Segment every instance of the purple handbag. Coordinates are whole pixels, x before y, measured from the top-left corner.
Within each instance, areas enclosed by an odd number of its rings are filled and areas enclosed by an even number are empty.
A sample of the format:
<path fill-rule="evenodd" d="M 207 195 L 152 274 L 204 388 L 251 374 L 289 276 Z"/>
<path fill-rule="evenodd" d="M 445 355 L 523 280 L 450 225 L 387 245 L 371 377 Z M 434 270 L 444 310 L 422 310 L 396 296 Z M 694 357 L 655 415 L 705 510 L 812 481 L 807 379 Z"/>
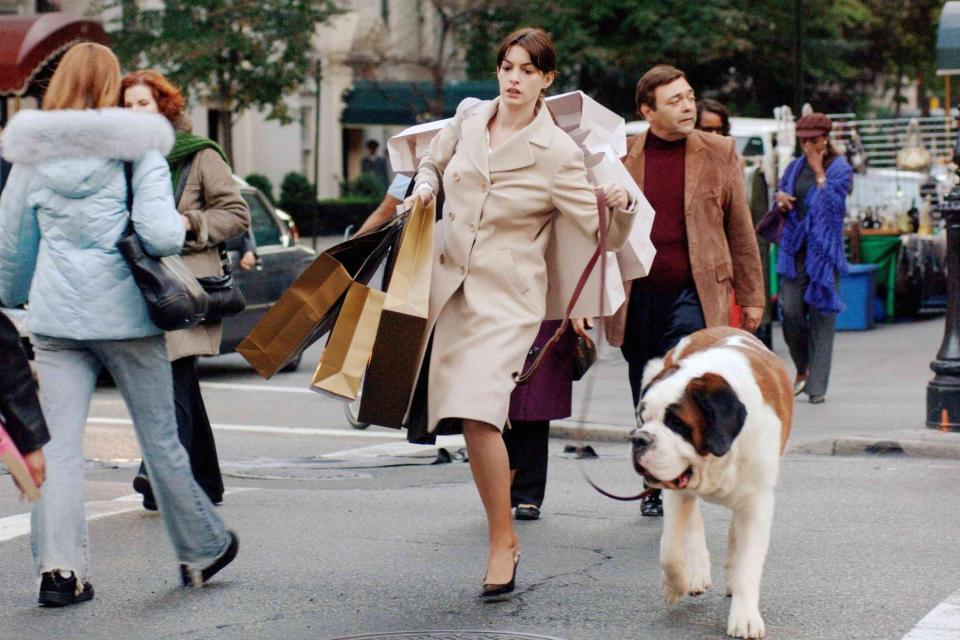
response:
<path fill-rule="evenodd" d="M 778 206 L 774 205 L 761 219 L 756 226 L 756 230 L 757 234 L 769 242 L 775 244 L 779 244 L 781 237 L 786 214 Z"/>

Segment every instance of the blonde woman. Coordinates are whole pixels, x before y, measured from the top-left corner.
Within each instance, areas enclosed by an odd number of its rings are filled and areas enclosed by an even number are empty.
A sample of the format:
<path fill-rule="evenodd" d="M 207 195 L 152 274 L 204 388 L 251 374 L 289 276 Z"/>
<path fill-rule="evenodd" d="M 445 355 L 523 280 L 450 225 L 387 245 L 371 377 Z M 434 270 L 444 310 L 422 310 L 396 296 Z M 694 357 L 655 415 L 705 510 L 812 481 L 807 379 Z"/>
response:
<path fill-rule="evenodd" d="M 164 156 L 174 142 L 171 127 L 162 117 L 115 108 L 120 92 L 120 68 L 114 53 L 101 45 L 86 43 L 73 46 L 64 56 L 50 82 L 40 111 L 22 111 L 12 118 L 1 139 L 4 157 L 15 165 L 0 199 L 0 299 L 6 306 L 29 302 L 28 326 L 34 337 L 42 405 L 52 440 L 43 448 L 48 466 L 43 498 L 32 508 L 31 539 L 36 570 L 41 579 L 38 601 L 43 606 L 62 606 L 89 600 L 95 595 L 88 576 L 89 554 L 85 511 L 83 441 L 85 423 L 98 372 L 105 367 L 114 379 L 130 412 L 143 456 L 153 482 L 158 505 L 180 566 L 180 575 L 184 585 L 199 585 L 234 559 L 239 544 L 236 535 L 226 530 L 214 507 L 194 480 L 185 451 L 178 441 L 170 370 L 162 331 L 151 322 L 142 296 L 115 245 L 131 220 L 146 250 L 155 257 L 179 253 L 186 229 L 173 203 L 170 175 Z M 133 210 L 128 212 L 123 161 L 133 162 Z"/>

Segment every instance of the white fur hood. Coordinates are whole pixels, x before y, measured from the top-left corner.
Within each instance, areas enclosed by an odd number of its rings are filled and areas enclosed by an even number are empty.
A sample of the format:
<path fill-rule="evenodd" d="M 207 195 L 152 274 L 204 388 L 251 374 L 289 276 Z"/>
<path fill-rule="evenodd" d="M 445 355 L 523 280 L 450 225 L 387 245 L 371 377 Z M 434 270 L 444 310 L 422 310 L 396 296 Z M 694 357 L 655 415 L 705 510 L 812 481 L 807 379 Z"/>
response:
<path fill-rule="evenodd" d="M 47 161 L 98 157 L 131 161 L 138 159 L 149 150 L 156 150 L 165 156 L 174 144 L 174 132 L 169 122 L 161 115 L 137 112 L 121 108 L 107 108 L 96 110 L 27 110 L 19 112 L 12 118 L 0 137 L 0 153 L 8 162 L 36 165 Z"/>

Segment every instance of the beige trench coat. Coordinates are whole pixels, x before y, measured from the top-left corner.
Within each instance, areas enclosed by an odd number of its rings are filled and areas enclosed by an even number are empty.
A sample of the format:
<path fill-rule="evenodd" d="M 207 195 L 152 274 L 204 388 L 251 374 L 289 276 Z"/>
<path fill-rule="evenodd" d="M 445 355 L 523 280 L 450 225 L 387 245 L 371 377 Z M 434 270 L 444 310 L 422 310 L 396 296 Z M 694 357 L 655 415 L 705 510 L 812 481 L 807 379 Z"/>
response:
<path fill-rule="evenodd" d="M 229 166 L 214 149 L 203 149 L 196 154 L 189 171 L 183 193 L 177 205 L 178 211 L 189 219 L 194 232 L 188 234 L 182 253 L 185 264 L 198 277 L 221 275 L 222 271 L 217 245 L 244 233 L 250 226 L 250 213 Z M 219 351 L 222 327 L 220 322 L 204 322 L 191 328 L 165 333 L 168 356 L 171 361 L 193 355 L 216 355 Z"/>
<path fill-rule="evenodd" d="M 443 219 L 437 223 L 428 323 L 433 329 L 433 343 L 428 375 L 428 429 L 433 432 L 441 420 L 454 417 L 478 420 L 502 428 L 507 420 L 510 395 L 514 387 L 512 374 L 520 370 L 545 314 L 548 283 L 545 256 L 551 225 L 558 214 L 570 217 L 589 237 L 596 237 L 599 225 L 593 186 L 588 182 L 582 153 L 574 141 L 556 125 L 543 103 L 534 121 L 489 153 L 487 125 L 499 106 L 499 99 L 470 106 L 462 102 L 451 122 L 434 137 L 420 165 L 416 182 L 428 184 L 436 195 L 441 175 L 445 196 Z M 633 214 L 618 210 L 613 213 L 609 236 L 610 247 L 619 248 L 624 244 L 633 222 Z M 566 256 L 585 264 L 590 256 Z"/>

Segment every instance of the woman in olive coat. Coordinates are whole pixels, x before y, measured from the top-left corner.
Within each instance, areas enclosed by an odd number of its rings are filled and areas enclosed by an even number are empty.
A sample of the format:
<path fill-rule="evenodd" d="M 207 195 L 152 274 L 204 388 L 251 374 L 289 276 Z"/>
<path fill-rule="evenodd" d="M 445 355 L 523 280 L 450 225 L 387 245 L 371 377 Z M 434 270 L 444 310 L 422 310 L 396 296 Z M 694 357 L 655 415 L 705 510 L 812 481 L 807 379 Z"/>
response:
<path fill-rule="evenodd" d="M 128 74 L 122 81 L 123 105 L 133 110 L 163 114 L 177 130 L 174 148 L 167 157 L 172 177 L 174 192 L 178 195 L 177 208 L 188 231 L 181 256 L 188 268 L 198 277 L 214 276 L 223 274 L 219 245 L 248 231 L 251 215 L 223 151 L 213 141 L 190 133 L 190 123 L 183 111 L 184 99 L 180 91 L 159 73 L 148 70 Z M 195 478 L 214 504 L 222 503 L 224 488 L 212 430 L 201 393 L 196 367 L 198 356 L 219 354 L 222 322 L 205 322 L 190 328 L 166 333 L 166 342 L 173 373 L 179 438 L 189 454 Z M 155 510 L 156 505 L 145 470 L 142 465 L 133 488 L 144 495 L 143 504 L 146 509 Z"/>

